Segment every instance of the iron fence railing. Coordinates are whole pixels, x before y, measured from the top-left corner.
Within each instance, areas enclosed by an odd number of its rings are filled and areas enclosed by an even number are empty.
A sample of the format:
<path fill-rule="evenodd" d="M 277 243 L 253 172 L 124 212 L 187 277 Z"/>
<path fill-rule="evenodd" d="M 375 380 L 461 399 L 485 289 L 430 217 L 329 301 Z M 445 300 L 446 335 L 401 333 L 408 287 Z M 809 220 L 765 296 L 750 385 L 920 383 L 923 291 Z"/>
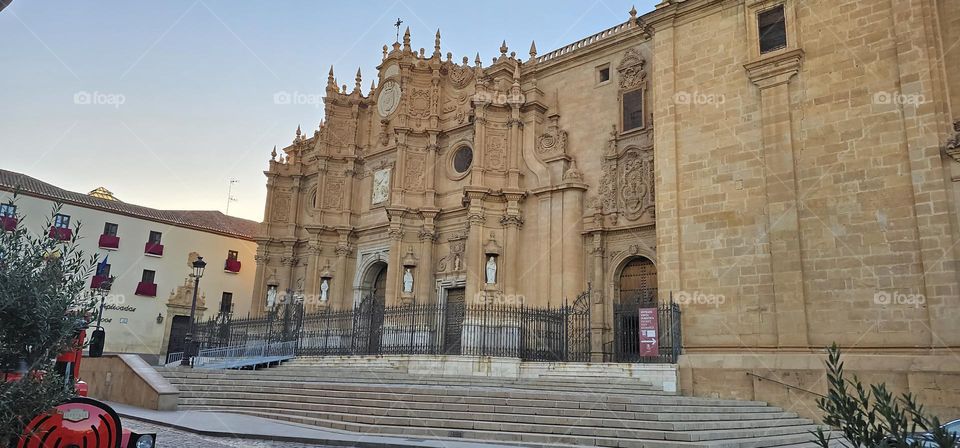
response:
<path fill-rule="evenodd" d="M 439 354 L 513 357 L 534 361 L 588 361 L 592 360 L 590 294 L 589 289 L 571 303 L 544 307 L 487 304 L 467 305 L 462 302 L 447 304 L 416 304 L 388 306 L 369 296 L 352 309 L 304 312 L 302 303 L 283 303 L 263 317 L 231 318 L 226 314 L 196 325 L 195 337 L 201 353 L 211 350 L 225 350 L 287 342 L 296 356 Z M 676 362 L 681 346 L 679 306 L 673 303 L 657 305 L 658 309 L 659 335 L 659 352 L 657 356 L 639 356 L 639 310 L 638 306 L 614 306 L 614 337 L 611 346 L 606 345 L 604 360 L 618 362 Z M 178 361 L 177 354 L 171 353 L 167 359 L 168 364 Z"/>
<path fill-rule="evenodd" d="M 298 356 L 417 354 L 451 354 L 516 357 L 528 360 L 557 361 L 590 360 L 589 291 L 582 294 L 574 303 L 551 307 L 509 306 L 505 305 L 421 304 L 386 306 L 369 296 L 351 310 L 327 310 L 305 313 L 302 305 L 294 303 L 283 304 L 264 317 L 235 319 L 223 315 L 197 325 L 196 335 L 201 351 L 245 347 L 260 343 L 291 342 Z"/>

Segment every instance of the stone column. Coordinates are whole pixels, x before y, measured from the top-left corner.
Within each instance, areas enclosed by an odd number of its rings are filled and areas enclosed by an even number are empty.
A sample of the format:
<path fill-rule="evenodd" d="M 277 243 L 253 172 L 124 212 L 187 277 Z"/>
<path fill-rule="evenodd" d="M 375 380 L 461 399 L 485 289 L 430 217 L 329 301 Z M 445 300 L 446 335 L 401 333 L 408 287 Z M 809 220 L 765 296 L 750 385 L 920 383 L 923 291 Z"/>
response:
<path fill-rule="evenodd" d="M 308 249 L 308 263 L 304 283 L 304 293 L 306 296 L 307 304 L 312 308 L 317 306 L 320 292 L 319 287 L 320 257 L 322 249 L 319 239 L 309 243 Z"/>
<path fill-rule="evenodd" d="M 352 247 L 347 241 L 345 236 L 341 233 L 341 238 L 335 250 L 337 256 L 336 263 L 334 270 L 334 276 L 331 281 L 330 300 L 330 305 L 335 308 L 344 309 L 348 309 L 352 307 L 353 303 L 352 285 L 351 278 L 348 267 L 348 257 L 352 252 Z"/>
<path fill-rule="evenodd" d="M 424 217 L 424 224 L 419 234 L 420 246 L 420 262 L 417 268 L 415 279 L 415 285 L 416 295 L 418 303 L 433 303 L 434 287 L 434 245 L 437 235 L 434 220 L 440 210 L 421 210 Z"/>
<path fill-rule="evenodd" d="M 515 299 L 520 294 L 518 280 L 519 268 L 518 264 L 520 255 L 520 230 L 524 222 L 523 218 L 520 213 L 519 202 L 523 197 L 523 192 L 504 192 L 507 202 L 507 207 L 505 215 L 501 217 L 500 223 L 504 228 L 504 252 L 501 263 L 501 275 L 503 279 L 503 294 Z"/>
<path fill-rule="evenodd" d="M 467 216 L 469 226 L 465 250 L 464 265 L 466 272 L 466 287 L 465 291 L 467 303 L 472 303 L 476 301 L 481 290 L 484 280 L 484 256 L 483 252 L 485 215 L 482 202 L 487 192 L 479 190 L 467 189 L 466 194 L 470 201 Z"/>
<path fill-rule="evenodd" d="M 773 280 L 778 346 L 782 348 L 794 347 L 803 348 L 808 347 L 807 325 L 798 215 L 799 204 L 796 186 L 795 159 L 793 146 L 791 104 L 789 81 L 799 71 L 803 53 L 800 49 L 745 65 L 749 78 L 760 90 L 764 175 L 767 204 L 767 236 L 770 248 L 770 261 Z"/>
<path fill-rule="evenodd" d="M 593 269 L 590 275 L 593 287 L 591 292 L 590 303 L 591 362 L 603 362 L 604 341 L 606 337 L 608 308 L 613 306 L 612 300 L 607 305 L 604 295 L 606 285 L 605 274 L 604 245 L 603 234 L 600 230 L 592 234 L 592 244 L 589 250 Z"/>
<path fill-rule="evenodd" d="M 402 260 L 403 254 L 402 245 L 404 233 L 402 221 L 405 210 L 400 208 L 389 208 L 388 206 L 387 211 L 390 221 L 388 233 L 390 240 L 390 247 L 389 251 L 385 292 L 387 306 L 395 305 L 399 303 L 402 277 Z"/>
<path fill-rule="evenodd" d="M 251 299 L 251 306 L 250 315 L 257 316 L 262 312 L 265 305 L 266 283 L 268 268 L 269 257 L 267 251 L 267 240 L 258 240 L 258 245 L 256 254 L 254 258 L 256 263 L 256 267 L 255 282 L 253 290 L 253 295 Z"/>

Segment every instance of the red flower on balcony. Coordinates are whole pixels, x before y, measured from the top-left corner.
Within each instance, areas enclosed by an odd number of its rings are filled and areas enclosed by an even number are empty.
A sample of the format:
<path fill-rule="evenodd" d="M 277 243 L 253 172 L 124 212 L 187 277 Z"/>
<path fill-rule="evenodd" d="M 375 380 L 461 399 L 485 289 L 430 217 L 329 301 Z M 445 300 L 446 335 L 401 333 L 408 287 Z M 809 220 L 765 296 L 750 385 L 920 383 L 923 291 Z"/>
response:
<path fill-rule="evenodd" d="M 103 283 L 109 280 L 109 276 L 106 276 L 96 275 L 92 277 L 90 287 L 92 289 L 97 289 L 101 287 Z"/>
<path fill-rule="evenodd" d="M 145 253 L 150 255 L 161 256 L 163 255 L 163 250 L 164 246 L 161 244 L 147 242 L 145 245 Z"/>
<path fill-rule="evenodd" d="M 157 285 L 154 283 L 149 283 L 139 282 L 136 289 L 135 294 L 137 295 L 151 297 L 156 297 Z"/>
<path fill-rule="evenodd" d="M 4 231 L 11 231 L 15 230 L 18 221 L 15 216 L 2 216 L 0 219 L 0 225 Z"/>
<path fill-rule="evenodd" d="M 61 241 L 66 241 L 72 239 L 72 229 L 59 227 L 51 227 L 49 233 L 49 237 Z"/>
<path fill-rule="evenodd" d="M 99 237 L 99 247 L 104 248 L 117 249 L 119 246 L 119 242 L 120 240 L 118 236 L 112 235 L 104 234 Z"/>
<path fill-rule="evenodd" d="M 241 261 L 234 259 L 227 259 L 225 263 L 225 271 L 236 273 L 240 272 L 241 266 Z"/>

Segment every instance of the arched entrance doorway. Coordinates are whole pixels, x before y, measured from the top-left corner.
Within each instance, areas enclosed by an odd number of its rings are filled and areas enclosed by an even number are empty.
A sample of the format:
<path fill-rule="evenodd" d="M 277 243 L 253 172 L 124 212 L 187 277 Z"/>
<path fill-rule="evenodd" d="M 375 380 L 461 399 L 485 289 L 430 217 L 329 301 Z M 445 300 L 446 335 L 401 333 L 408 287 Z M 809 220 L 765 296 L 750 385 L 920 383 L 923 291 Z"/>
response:
<path fill-rule="evenodd" d="M 361 291 L 361 300 L 356 309 L 354 327 L 355 332 L 354 347 L 355 351 L 371 354 L 380 354 L 385 309 L 387 266 L 385 262 L 377 262 L 368 268 L 362 279 L 360 287 Z"/>
<path fill-rule="evenodd" d="M 614 359 L 618 362 L 640 362 L 640 342 L 639 309 L 657 307 L 657 276 L 656 267 L 652 261 L 643 257 L 636 257 L 627 261 L 620 271 L 617 281 L 617 289 L 618 295 L 614 304 Z"/>
<path fill-rule="evenodd" d="M 623 304 L 635 304 L 656 302 L 657 294 L 657 272 L 656 267 L 651 260 L 644 257 L 637 257 L 628 261 L 620 272 L 618 289 L 619 291 L 618 303 Z"/>

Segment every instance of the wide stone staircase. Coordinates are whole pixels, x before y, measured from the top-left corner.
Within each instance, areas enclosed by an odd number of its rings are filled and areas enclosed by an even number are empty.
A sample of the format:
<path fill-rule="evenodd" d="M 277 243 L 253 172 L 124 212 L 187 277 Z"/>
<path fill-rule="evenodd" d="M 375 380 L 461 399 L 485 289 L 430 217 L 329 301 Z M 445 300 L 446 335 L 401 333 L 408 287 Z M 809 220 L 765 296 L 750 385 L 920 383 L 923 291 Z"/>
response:
<path fill-rule="evenodd" d="M 361 433 L 470 440 L 530 446 L 590 446 L 658 448 L 673 447 L 763 448 L 770 447 L 813 447 L 810 431 L 817 429 L 813 422 L 762 402 L 687 397 L 664 391 L 630 372 L 605 364 L 563 364 L 561 369 L 548 365 L 534 366 L 544 373 L 533 378 L 519 378 L 411 373 L 395 359 L 370 357 L 299 358 L 281 366 L 264 370 L 205 370 L 161 367 L 157 370 L 180 390 L 180 409 L 232 412 Z"/>

